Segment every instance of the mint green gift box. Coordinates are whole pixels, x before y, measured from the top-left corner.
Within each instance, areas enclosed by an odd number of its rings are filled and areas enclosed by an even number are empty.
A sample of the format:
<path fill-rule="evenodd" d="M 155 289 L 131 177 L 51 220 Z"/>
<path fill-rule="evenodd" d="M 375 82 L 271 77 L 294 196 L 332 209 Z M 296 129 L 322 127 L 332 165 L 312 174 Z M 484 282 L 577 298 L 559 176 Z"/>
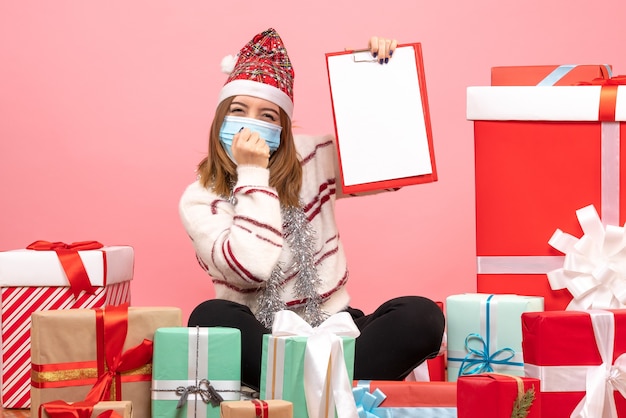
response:
<path fill-rule="evenodd" d="M 305 395 L 304 368 L 305 354 L 308 337 L 304 336 L 275 337 L 269 334 L 265 334 L 263 343 L 260 391 L 260 398 L 265 400 L 274 399 L 282 399 L 293 403 L 293 417 L 304 418 L 308 417 Z M 342 336 L 343 352 L 349 380 L 353 382 L 355 338 Z"/>
<path fill-rule="evenodd" d="M 460 372 L 464 375 L 485 372 L 494 372 L 520 376 L 524 376 L 522 341 L 521 316 L 523 312 L 544 311 L 544 297 L 508 294 L 498 295 L 478 293 L 469 293 L 449 296 L 446 300 L 447 340 L 447 381 L 456 381 Z"/>
<path fill-rule="evenodd" d="M 168 327 L 156 329 L 154 339 L 154 346 L 151 401 L 153 418 L 188 418 L 195 417 L 220 418 L 220 407 L 204 402 L 202 398 L 210 393 L 209 385 L 218 392 L 224 400 L 240 400 L 241 378 L 241 335 L 239 329 L 220 327 Z M 184 397 L 186 393 L 187 398 L 185 403 Z M 181 407 L 177 408 L 180 400 Z"/>

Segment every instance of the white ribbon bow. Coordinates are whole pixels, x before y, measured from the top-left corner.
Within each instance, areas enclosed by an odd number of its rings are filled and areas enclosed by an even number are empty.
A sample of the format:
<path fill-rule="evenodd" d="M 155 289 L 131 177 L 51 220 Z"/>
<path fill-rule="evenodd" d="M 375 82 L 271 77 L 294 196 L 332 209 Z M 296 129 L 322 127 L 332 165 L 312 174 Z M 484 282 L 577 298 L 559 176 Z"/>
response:
<path fill-rule="evenodd" d="M 566 289 L 572 294 L 573 298 L 566 310 L 608 309 L 618 309 L 626 307 L 626 239 L 625 228 L 612 225 L 604 227 L 593 204 L 575 211 L 584 234 L 580 239 L 557 229 L 549 241 L 550 245 L 565 254 L 565 259 L 563 267 L 547 273 L 550 285 L 553 290 Z"/>
<path fill-rule="evenodd" d="M 306 347 L 304 369 L 305 395 L 307 406 L 308 418 L 315 418 L 334 417 L 335 405 L 338 418 L 354 418 L 358 417 L 356 405 L 352 390 L 352 384 L 345 363 L 343 352 L 343 343 L 340 336 L 353 337 L 359 337 L 360 333 L 348 312 L 342 312 L 331 316 L 317 327 L 313 328 L 298 315 L 290 310 L 283 310 L 275 314 L 272 330 L 273 337 L 294 336 L 308 336 Z"/>
<path fill-rule="evenodd" d="M 606 311 L 589 311 L 592 323 L 596 343 L 603 363 L 597 366 L 590 366 L 587 371 L 586 384 L 586 394 L 571 414 L 570 418 L 618 418 L 613 392 L 617 390 L 626 398 L 626 353 L 619 356 L 613 365 L 612 361 L 614 352 L 615 322 L 613 313 Z"/>

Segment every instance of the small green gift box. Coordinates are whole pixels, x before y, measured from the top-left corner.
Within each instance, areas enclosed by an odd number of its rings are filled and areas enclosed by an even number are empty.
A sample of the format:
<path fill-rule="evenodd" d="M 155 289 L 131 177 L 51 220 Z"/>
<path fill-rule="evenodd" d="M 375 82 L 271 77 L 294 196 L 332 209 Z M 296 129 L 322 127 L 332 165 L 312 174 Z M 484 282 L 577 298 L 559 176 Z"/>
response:
<path fill-rule="evenodd" d="M 332 316 L 317 328 L 310 327 L 291 311 L 280 311 L 275 317 L 272 333 L 264 336 L 263 345 L 260 390 L 260 398 L 265 400 L 280 399 L 293 402 L 293 417 L 307 418 L 354 416 L 356 409 L 352 392 L 355 340 L 359 333 L 350 316 L 344 312 Z M 336 411 L 335 406 L 342 409 Z"/>
<path fill-rule="evenodd" d="M 241 335 L 239 329 L 219 327 L 170 327 L 156 329 L 154 340 L 153 375 L 152 382 L 152 418 L 172 418 L 195 417 L 220 418 L 219 400 L 239 400 L 241 385 Z"/>

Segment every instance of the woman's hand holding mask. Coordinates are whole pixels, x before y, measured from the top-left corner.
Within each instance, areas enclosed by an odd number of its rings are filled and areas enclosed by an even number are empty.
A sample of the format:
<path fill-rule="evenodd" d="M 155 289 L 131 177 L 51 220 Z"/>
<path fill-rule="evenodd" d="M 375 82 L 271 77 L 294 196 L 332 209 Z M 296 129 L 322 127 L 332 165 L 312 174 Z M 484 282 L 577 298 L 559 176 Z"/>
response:
<path fill-rule="evenodd" d="M 249 128 L 244 128 L 234 135 L 232 145 L 232 155 L 238 165 L 252 165 L 267 168 L 269 164 L 270 149 L 266 142 L 259 135 L 259 133 L 251 131 Z"/>

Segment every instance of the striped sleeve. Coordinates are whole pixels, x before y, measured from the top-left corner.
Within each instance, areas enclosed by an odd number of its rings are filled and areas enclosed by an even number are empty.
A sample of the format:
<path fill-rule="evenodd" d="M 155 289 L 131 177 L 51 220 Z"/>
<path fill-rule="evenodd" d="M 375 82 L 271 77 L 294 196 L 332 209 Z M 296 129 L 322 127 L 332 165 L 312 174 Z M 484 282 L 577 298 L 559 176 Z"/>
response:
<path fill-rule="evenodd" d="M 197 256 L 205 270 L 215 279 L 224 281 L 236 288 L 246 288 L 259 287 L 269 276 L 281 253 L 283 244 L 280 205 L 276 191 L 268 186 L 269 170 L 250 166 L 240 166 L 238 170 L 238 183 L 234 187 L 232 200 L 216 195 L 196 182 L 190 185 L 182 195 L 179 207 L 182 222 L 193 243 Z"/>

